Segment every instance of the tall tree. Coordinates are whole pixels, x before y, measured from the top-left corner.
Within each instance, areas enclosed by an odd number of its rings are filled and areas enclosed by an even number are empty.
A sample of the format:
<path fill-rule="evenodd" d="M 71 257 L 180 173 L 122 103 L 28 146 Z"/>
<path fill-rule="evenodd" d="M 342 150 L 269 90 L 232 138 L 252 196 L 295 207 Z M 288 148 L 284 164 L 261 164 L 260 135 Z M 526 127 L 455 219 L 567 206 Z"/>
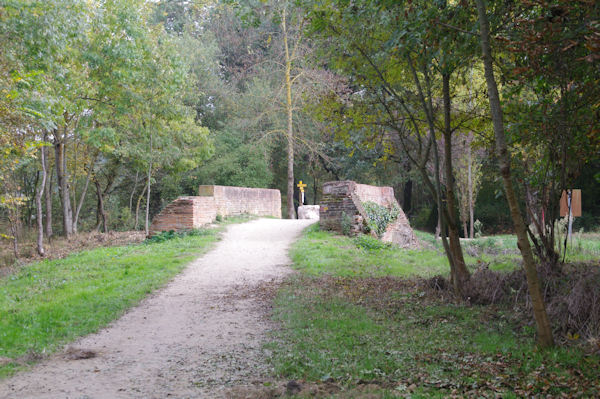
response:
<path fill-rule="evenodd" d="M 326 98 L 326 104 L 332 108 L 325 113 L 342 137 L 353 128 L 367 132 L 366 141 L 387 141 L 391 151 L 406 157 L 418 171 L 436 201 L 443 227 L 442 241 L 450 264 L 452 284 L 459 295 L 469 278 L 459 238 L 459 220 L 456 210 L 456 199 L 452 158 L 453 133 L 470 117 L 452 104 L 456 76 L 467 66 L 472 55 L 475 41 L 469 40 L 462 43 L 455 40 L 456 32 L 443 29 L 441 21 L 465 25 L 470 24 L 468 9 L 461 4 L 453 5 L 423 2 L 400 2 L 365 0 L 355 2 L 350 9 L 344 9 L 343 2 L 337 1 L 322 2 L 314 6 L 311 18 L 313 30 L 320 36 L 328 51 L 331 67 L 348 75 L 350 90 L 338 99 Z M 444 137 L 442 151 L 438 148 L 438 134 Z"/>
<path fill-rule="evenodd" d="M 506 54 L 502 66 L 505 81 L 510 82 L 503 91 L 508 124 L 507 133 L 520 153 L 522 161 L 517 169 L 525 196 L 527 218 L 532 227 L 528 231 L 538 257 L 556 270 L 559 266 L 559 253 L 556 238 L 554 221 L 559 217 L 559 199 L 563 191 L 572 188 L 577 177 L 586 166 L 598 158 L 600 147 L 598 132 L 600 117 L 596 111 L 600 96 L 597 86 L 600 79 L 598 50 L 590 40 L 599 34 L 600 7 L 592 1 L 552 1 L 533 0 L 513 3 L 511 11 L 512 18 L 498 34 L 498 48 Z"/>
<path fill-rule="evenodd" d="M 503 113 L 493 68 L 488 17 L 484 0 L 475 0 L 480 26 L 480 39 L 491 114 L 498 157 L 507 200 L 509 204 L 511 215 L 523 261 L 530 296 L 532 301 L 534 316 L 536 321 L 538 336 L 538 342 L 541 347 L 551 347 L 554 343 L 550 323 L 546 311 L 535 262 L 527 234 L 527 230 L 520 210 L 512 180 L 511 167 L 511 158 L 506 141 L 504 128 Z"/>

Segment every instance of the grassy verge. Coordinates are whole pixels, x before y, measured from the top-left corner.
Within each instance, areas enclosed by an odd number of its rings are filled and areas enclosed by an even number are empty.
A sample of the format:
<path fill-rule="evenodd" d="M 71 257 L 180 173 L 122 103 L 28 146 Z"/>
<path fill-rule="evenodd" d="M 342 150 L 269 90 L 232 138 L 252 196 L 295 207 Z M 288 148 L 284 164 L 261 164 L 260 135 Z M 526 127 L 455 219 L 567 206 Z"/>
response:
<path fill-rule="evenodd" d="M 368 236 L 361 236 L 353 238 L 335 235 L 319 230 L 318 225 L 313 225 L 305 233 L 303 237 L 292 249 L 291 256 L 297 268 L 308 274 L 315 275 L 326 274 L 340 276 L 372 276 L 429 277 L 448 274 L 448 265 L 441 243 L 430 234 L 417 232 L 418 237 L 423 244 L 423 248 L 418 250 L 406 250 L 385 244 Z M 513 268 L 518 257 L 517 253 L 510 248 L 510 239 L 495 238 L 489 239 L 485 238 L 472 241 L 465 245 L 466 260 L 470 268 L 474 269 L 481 262 L 487 262 L 491 270 L 509 270 Z"/>
<path fill-rule="evenodd" d="M 136 304 L 149 293 L 163 285 L 181 270 L 190 261 L 208 250 L 219 237 L 219 229 L 198 230 L 195 234 L 161 241 L 118 247 L 99 248 L 71 255 L 63 259 L 42 261 L 25 266 L 15 273 L 0 279 L 0 377 L 8 375 L 19 369 L 26 367 L 41 356 L 55 351 L 76 338 L 96 331 L 121 315 L 128 308 Z"/>
<path fill-rule="evenodd" d="M 518 322 L 511 309 L 494 306 L 472 306 L 444 301 L 426 290 L 412 277 L 425 277 L 446 272 L 443 256 L 435 246 L 421 251 L 402 251 L 392 248 L 366 249 L 364 243 L 353 239 L 333 236 L 313 228 L 308 230 L 292 251 L 295 266 L 304 273 L 295 276 L 281 290 L 275 304 L 275 317 L 282 326 L 269 346 L 273 353 L 273 364 L 279 377 L 313 382 L 334 383 L 343 391 L 330 396 L 339 398 L 446 397 L 476 397 L 573 396 L 578 393 L 588 397 L 597 397 L 600 393 L 600 356 L 587 354 L 575 347 L 538 352 L 533 343 L 533 327 Z M 502 244 L 496 244 L 494 250 L 502 249 Z"/>
<path fill-rule="evenodd" d="M 417 236 L 423 244 L 423 248 L 418 250 L 406 250 L 382 243 L 368 236 L 350 237 L 334 235 L 319 230 L 318 225 L 314 225 L 305 232 L 303 238 L 292 248 L 291 255 L 297 268 L 308 274 L 315 275 L 323 274 L 350 277 L 371 276 L 430 277 L 437 275 L 448 275 L 449 268 L 440 240 L 436 241 L 432 234 L 416 231 Z M 501 235 L 462 241 L 466 263 L 472 271 L 484 262 L 491 270 L 510 271 L 519 266 L 520 256 L 516 244 L 516 237 L 508 235 Z M 600 258 L 600 238 L 596 233 L 577 236 L 568 254 L 568 259 L 572 261 L 588 261 Z"/>

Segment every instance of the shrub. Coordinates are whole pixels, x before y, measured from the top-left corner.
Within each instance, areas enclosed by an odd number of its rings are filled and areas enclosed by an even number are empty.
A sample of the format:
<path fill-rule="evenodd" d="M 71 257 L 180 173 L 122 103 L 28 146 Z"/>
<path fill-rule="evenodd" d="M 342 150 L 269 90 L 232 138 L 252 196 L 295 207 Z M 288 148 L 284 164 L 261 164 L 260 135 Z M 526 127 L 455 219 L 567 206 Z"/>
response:
<path fill-rule="evenodd" d="M 380 240 L 368 235 L 360 234 L 354 240 L 357 247 L 362 248 L 368 250 L 376 250 L 387 249 L 391 247 L 391 244 L 383 242 Z"/>
<path fill-rule="evenodd" d="M 125 231 L 129 230 L 133 227 L 134 223 L 134 216 L 128 207 L 122 207 L 118 212 L 115 218 L 109 221 L 110 229 L 117 231 Z"/>
<path fill-rule="evenodd" d="M 479 238 L 483 236 L 482 235 L 483 223 L 477 219 L 476 219 L 474 223 L 473 222 L 474 236 L 475 238 Z"/>
<path fill-rule="evenodd" d="M 368 224 L 367 226 L 370 231 L 374 231 L 378 237 L 381 237 L 389 224 L 396 220 L 400 213 L 400 208 L 394 203 L 391 208 L 387 208 L 376 203 L 370 201 L 362 204 L 368 218 Z"/>
<path fill-rule="evenodd" d="M 144 243 L 149 244 L 163 242 L 172 239 L 176 238 L 180 238 L 188 236 L 200 236 L 212 234 L 209 230 L 205 229 L 193 229 L 191 230 L 177 231 L 177 232 L 173 230 L 161 232 L 145 240 Z"/>
<path fill-rule="evenodd" d="M 352 217 L 344 212 L 342 214 L 341 224 L 342 232 L 343 235 L 349 236 L 351 231 L 352 225 Z"/>

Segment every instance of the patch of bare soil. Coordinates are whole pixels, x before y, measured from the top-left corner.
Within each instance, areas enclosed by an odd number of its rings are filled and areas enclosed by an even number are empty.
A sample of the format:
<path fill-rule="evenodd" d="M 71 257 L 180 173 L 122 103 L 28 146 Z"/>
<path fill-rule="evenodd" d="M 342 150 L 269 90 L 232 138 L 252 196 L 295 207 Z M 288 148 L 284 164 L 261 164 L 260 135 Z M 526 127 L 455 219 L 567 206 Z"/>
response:
<path fill-rule="evenodd" d="M 43 361 L 31 370 L 0 382 L 0 398 L 230 398 L 235 388 L 265 384 L 272 374 L 263 345 L 272 326 L 269 316 L 273 292 L 286 274 L 290 272 L 287 252 L 290 245 L 312 220 L 290 220 L 260 219 L 248 223 L 230 226 L 224 237 L 213 250 L 191 264 L 162 290 L 152 295 L 107 328 L 77 341 L 66 351 Z"/>
<path fill-rule="evenodd" d="M 45 241 L 44 246 L 46 254 L 43 258 L 37 254 L 36 250 L 35 237 L 32 237 L 19 243 L 20 253 L 19 261 L 15 262 L 12 246 L 12 243 L 4 239 L 0 241 L 0 277 L 12 273 L 18 268 L 18 264 L 22 265 L 43 259 L 58 259 L 63 258 L 74 252 L 93 249 L 98 247 L 119 246 L 142 242 L 145 238 L 145 233 L 142 231 L 131 231 L 102 233 L 94 231 L 79 233 L 68 239 L 58 236 Z"/>

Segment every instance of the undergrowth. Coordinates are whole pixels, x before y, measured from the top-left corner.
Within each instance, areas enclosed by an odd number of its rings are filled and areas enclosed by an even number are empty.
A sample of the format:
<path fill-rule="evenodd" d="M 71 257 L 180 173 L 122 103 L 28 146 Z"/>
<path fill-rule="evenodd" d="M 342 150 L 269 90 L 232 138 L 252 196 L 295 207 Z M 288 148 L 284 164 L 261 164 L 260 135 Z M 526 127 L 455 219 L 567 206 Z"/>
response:
<path fill-rule="evenodd" d="M 371 201 L 361 203 L 368 217 L 368 230 L 375 232 L 378 237 L 381 237 L 384 233 L 388 225 L 396 220 L 401 211 L 397 204 L 394 203 L 390 208 L 383 206 Z"/>
<path fill-rule="evenodd" d="M 213 233 L 209 230 L 205 229 L 194 229 L 190 230 L 175 231 L 173 230 L 168 231 L 164 231 L 154 235 L 144 241 L 145 244 L 149 244 L 162 242 L 176 238 L 190 237 L 194 237 L 198 236 L 209 235 Z"/>
<path fill-rule="evenodd" d="M 559 348 L 542 352 L 536 350 L 529 326 L 520 324 L 509 309 L 490 306 L 465 306 L 461 303 L 444 301 L 422 289 L 418 282 L 389 277 L 377 278 L 317 277 L 304 275 L 290 280 L 280 292 L 275 305 L 275 318 L 282 325 L 269 349 L 273 351 L 273 361 L 277 375 L 281 378 L 334 383 L 349 390 L 361 384 L 373 384 L 380 387 L 379 396 L 399 397 L 410 394 L 414 397 L 489 397 L 574 396 L 578 393 L 592 398 L 600 394 L 600 358 L 575 349 Z"/>
<path fill-rule="evenodd" d="M 597 397 L 600 393 L 600 347 L 591 335 L 587 341 L 574 327 L 555 330 L 563 345 L 547 351 L 537 351 L 535 344 L 535 331 L 513 236 L 504 236 L 471 240 L 465 246 L 473 249 L 467 257 L 474 279 L 488 288 L 466 302 L 455 299 L 447 280 L 448 266 L 440 244 L 430 235 L 416 233 L 426 248 L 420 251 L 402 250 L 389 245 L 379 246 L 367 235 L 351 239 L 319 231 L 318 226 L 311 226 L 291 250 L 295 268 L 301 272 L 285 284 L 275 303 L 274 314 L 282 326 L 269 346 L 273 353 L 273 363 L 278 377 L 338 385 L 348 395 L 364 384 L 377 387 L 371 397 L 538 397 L 577 396 Z M 559 317 L 551 309 L 556 302 L 558 312 L 571 312 L 578 301 L 577 311 L 564 319 L 574 322 L 577 316 L 589 327 L 595 322 L 593 316 L 579 311 L 600 298 L 594 292 L 599 291 L 598 268 L 587 261 L 587 265 L 575 264 L 569 266 L 545 287 L 547 294 L 554 292 L 556 301 L 549 300 L 549 312 L 553 319 Z"/>

